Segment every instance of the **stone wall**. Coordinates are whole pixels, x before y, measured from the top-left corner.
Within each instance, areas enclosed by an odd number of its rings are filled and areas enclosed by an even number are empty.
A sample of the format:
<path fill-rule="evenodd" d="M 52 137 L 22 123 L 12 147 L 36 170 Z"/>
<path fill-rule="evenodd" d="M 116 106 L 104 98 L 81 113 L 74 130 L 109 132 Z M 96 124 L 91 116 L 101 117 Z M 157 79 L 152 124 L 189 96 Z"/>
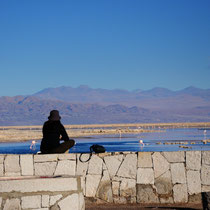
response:
<path fill-rule="evenodd" d="M 68 176 L 64 177 L 60 176 L 48 177 L 49 178 L 44 177 L 28 176 L 23 177 L 14 177 L 0 178 L 0 209 L 7 210 L 19 210 L 23 209 L 43 210 L 53 209 L 54 210 L 84 210 L 85 206 L 83 193 L 81 187 L 81 176 L 73 177 Z"/>
<path fill-rule="evenodd" d="M 210 151 L 180 151 L 178 152 L 142 152 L 104 153 L 96 155 L 94 154 L 86 164 L 79 161 L 79 154 L 64 154 L 42 155 L 0 155 L 0 176 L 4 177 L 15 176 L 26 176 L 33 175 L 37 176 L 68 175 L 82 175 L 81 183 L 86 200 L 93 202 L 104 203 L 102 202 L 126 204 L 127 203 L 179 203 L 201 203 L 201 192 L 210 192 Z M 89 155 L 83 154 L 82 159 L 87 159 Z M 2 199 L 0 194 L 0 205 Z"/>

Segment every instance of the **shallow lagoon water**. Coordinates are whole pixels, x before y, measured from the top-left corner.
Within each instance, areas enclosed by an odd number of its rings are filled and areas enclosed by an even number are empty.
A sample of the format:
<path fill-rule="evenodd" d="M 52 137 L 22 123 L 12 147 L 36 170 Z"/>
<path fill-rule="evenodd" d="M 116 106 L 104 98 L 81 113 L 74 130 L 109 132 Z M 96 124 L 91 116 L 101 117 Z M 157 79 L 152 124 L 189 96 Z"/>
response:
<path fill-rule="evenodd" d="M 122 134 L 120 138 L 119 134 L 115 135 L 93 136 L 89 138 L 75 138 L 76 144 L 70 151 L 70 153 L 89 153 L 89 147 L 93 144 L 99 144 L 104 146 L 107 152 L 111 152 L 134 151 L 132 152 L 140 151 L 144 152 L 167 151 L 176 151 L 199 150 L 210 150 L 210 141 L 205 144 L 201 141 L 203 140 L 210 139 L 210 130 L 206 129 L 190 128 L 177 128 L 175 129 L 157 130 L 157 132 L 148 133 L 130 134 Z M 0 143 L 0 154 L 36 154 L 39 150 L 41 141 L 37 141 L 36 147 L 32 150 L 30 149 L 31 141 L 26 142 L 4 143 Z M 143 139 L 144 146 L 138 142 Z M 184 146 L 186 148 L 181 148 L 180 146 Z M 183 142 L 188 144 L 182 144 Z"/>

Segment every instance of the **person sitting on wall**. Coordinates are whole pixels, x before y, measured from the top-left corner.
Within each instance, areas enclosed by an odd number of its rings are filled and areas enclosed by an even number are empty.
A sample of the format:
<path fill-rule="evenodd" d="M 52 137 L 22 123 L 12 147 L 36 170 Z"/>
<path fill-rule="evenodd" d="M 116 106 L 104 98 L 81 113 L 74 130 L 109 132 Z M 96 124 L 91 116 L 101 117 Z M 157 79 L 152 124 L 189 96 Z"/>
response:
<path fill-rule="evenodd" d="M 53 110 L 50 112 L 50 116 L 48 118 L 49 120 L 44 123 L 42 131 L 43 133 L 43 137 L 41 143 L 40 149 L 42 154 L 62 153 L 64 153 L 68 151 L 69 149 L 75 145 L 75 141 L 73 139 L 69 139 L 69 137 L 64 127 L 60 121 L 61 118 L 58 110 Z M 59 142 L 62 140 L 64 140 L 63 144 Z"/>

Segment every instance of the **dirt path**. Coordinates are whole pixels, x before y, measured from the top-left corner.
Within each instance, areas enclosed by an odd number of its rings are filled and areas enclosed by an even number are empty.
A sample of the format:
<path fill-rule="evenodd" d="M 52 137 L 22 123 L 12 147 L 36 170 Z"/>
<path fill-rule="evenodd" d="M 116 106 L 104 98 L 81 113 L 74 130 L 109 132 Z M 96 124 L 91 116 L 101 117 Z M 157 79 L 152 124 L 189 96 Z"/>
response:
<path fill-rule="evenodd" d="M 201 210 L 202 209 L 202 205 L 200 204 L 194 204 L 196 205 L 188 204 L 181 204 L 177 205 L 173 204 L 161 205 L 162 206 L 152 205 L 132 204 L 128 205 L 130 204 L 119 205 L 121 204 L 115 205 L 117 204 L 87 204 L 85 210 L 155 210 L 153 209 L 160 210 L 175 210 L 177 209 L 182 210 L 180 209 L 189 210 L 193 210 L 197 209 Z"/>

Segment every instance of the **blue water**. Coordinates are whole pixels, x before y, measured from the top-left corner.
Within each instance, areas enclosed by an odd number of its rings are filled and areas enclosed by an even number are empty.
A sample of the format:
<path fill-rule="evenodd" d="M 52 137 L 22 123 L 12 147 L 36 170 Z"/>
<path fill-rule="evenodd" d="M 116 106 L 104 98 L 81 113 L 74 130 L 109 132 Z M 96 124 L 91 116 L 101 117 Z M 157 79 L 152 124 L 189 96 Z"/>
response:
<path fill-rule="evenodd" d="M 177 129 L 172 129 L 160 130 L 161 132 L 146 133 L 132 134 L 122 134 L 120 139 L 120 135 L 113 135 L 93 136 L 90 138 L 75 138 L 76 144 L 72 149 L 71 147 L 70 153 L 89 153 L 89 147 L 93 144 L 99 144 L 104 146 L 107 152 L 137 151 L 151 152 L 158 151 L 171 151 L 204 150 L 210 150 L 210 143 L 205 144 L 200 140 L 210 139 L 210 130 L 207 129 L 206 132 L 204 130 L 195 128 L 181 128 Z M 0 154 L 36 154 L 40 149 L 40 142 L 42 141 L 37 141 L 36 147 L 30 150 L 31 141 L 26 142 L 6 143 L 0 143 Z M 167 142 L 175 142 L 180 143 L 178 144 L 163 144 Z M 139 140 L 143 140 L 144 146 L 139 143 Z M 180 146 L 186 146 L 190 148 L 180 148 Z M 181 142 L 186 142 L 189 144 L 180 144 Z M 191 142 L 196 143 L 191 145 Z M 161 144 L 157 144 L 158 141 Z"/>

